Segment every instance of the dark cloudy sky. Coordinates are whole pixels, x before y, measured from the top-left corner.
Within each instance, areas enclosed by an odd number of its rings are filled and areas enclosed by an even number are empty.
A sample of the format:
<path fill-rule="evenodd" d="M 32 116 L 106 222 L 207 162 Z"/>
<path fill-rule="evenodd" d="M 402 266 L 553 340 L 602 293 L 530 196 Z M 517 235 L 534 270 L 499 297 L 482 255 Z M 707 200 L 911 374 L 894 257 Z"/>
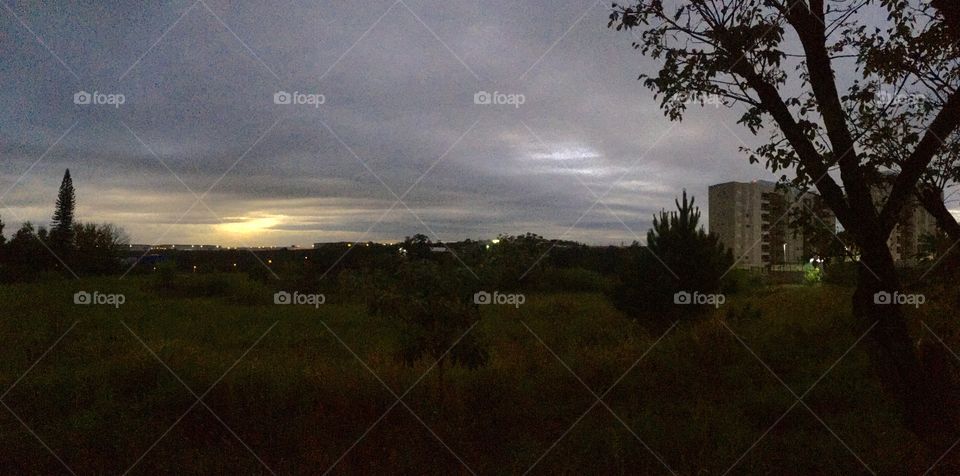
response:
<path fill-rule="evenodd" d="M 646 234 L 652 215 L 686 187 L 706 206 L 706 186 L 718 182 L 773 177 L 737 150 L 749 134 L 735 124 L 736 110 L 698 106 L 681 124 L 667 121 L 636 76 L 656 67 L 630 47 L 631 36 L 606 29 L 609 2 L 590 0 L 536 1 L 261 1 L 185 0 L 169 2 L 6 2 L 0 12 L 0 210 L 8 234 L 24 220 L 47 224 L 63 171 L 70 168 L 77 190 L 79 220 L 121 224 L 135 243 L 205 243 L 243 245 L 308 244 L 318 241 L 363 240 L 393 241 L 418 232 L 448 240 L 528 231 L 592 243 L 629 242 Z M 274 104 L 277 91 L 324 95 L 323 105 Z M 523 105 L 474 104 L 479 91 L 524 95 Z M 74 104 L 79 91 L 124 95 L 124 104 Z"/>

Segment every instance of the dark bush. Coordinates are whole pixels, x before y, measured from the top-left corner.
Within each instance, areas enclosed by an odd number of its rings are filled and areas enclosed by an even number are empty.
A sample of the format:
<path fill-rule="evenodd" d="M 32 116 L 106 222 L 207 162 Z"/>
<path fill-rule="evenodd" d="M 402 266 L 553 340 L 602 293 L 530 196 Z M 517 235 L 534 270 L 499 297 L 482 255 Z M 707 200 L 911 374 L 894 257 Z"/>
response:
<path fill-rule="evenodd" d="M 629 256 L 625 259 L 620 281 L 613 291 L 613 300 L 620 309 L 635 317 L 643 315 L 656 320 L 672 320 L 682 315 L 693 315 L 703 310 L 706 306 L 692 305 L 674 305 L 674 297 L 678 292 L 708 294 L 719 293 L 721 280 L 727 274 L 734 262 L 731 252 L 721 245 L 716 235 L 706 233 L 699 224 L 700 212 L 693 199 L 688 200 L 684 191 L 682 202 L 676 200 L 677 212 L 660 211 L 659 217 L 654 217 L 653 228 L 648 232 L 646 248 L 635 243 Z"/>

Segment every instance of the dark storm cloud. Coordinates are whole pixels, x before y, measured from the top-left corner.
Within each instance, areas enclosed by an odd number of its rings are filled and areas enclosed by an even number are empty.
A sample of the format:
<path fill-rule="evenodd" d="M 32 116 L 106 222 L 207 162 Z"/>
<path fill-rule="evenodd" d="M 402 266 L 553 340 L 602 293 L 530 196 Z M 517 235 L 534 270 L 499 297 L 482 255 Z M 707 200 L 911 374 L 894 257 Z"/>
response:
<path fill-rule="evenodd" d="M 121 223 L 136 242 L 229 242 L 251 244 L 284 244 L 347 239 L 395 240 L 415 233 L 438 234 L 446 240 L 528 231 L 597 243 L 628 242 L 645 235 L 652 213 L 667 206 L 684 187 L 706 204 L 706 186 L 713 182 L 768 177 L 758 166 L 750 166 L 737 150 L 742 144 L 722 123 L 746 139 L 731 110 L 709 107 L 695 110 L 682 124 L 665 120 L 652 97 L 635 78 L 640 70 L 651 68 L 629 45 L 630 37 L 606 30 L 607 5 L 584 1 L 536 2 L 441 2 L 253 2 L 239 6 L 215 0 L 140 4 L 87 2 L 65 5 L 17 5 L 0 12 L 0 104 L 7 113 L 0 121 L 0 194 L 17 184 L 2 198 L 6 222 L 47 220 L 64 167 L 74 172 L 81 219 Z M 473 99 L 478 91 L 523 95 L 523 105 L 476 105 Z M 125 95 L 123 105 L 75 105 L 77 91 Z M 324 95 L 320 106 L 274 104 L 276 91 Z M 222 223 L 252 225 L 241 233 Z"/>

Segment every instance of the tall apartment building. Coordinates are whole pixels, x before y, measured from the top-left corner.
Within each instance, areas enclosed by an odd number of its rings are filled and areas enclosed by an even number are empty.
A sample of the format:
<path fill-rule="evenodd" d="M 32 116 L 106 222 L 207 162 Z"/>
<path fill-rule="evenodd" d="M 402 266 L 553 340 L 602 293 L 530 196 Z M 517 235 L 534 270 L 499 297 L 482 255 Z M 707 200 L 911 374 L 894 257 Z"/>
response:
<path fill-rule="evenodd" d="M 807 193 L 801 199 L 796 192 L 777 190 L 774 182 L 764 181 L 745 182 L 731 182 L 709 186 L 709 230 L 717 234 L 721 242 L 732 250 L 738 267 L 745 268 L 767 267 L 772 265 L 799 264 L 813 253 L 809 242 L 803 232 L 792 227 L 790 210 L 802 206 L 817 214 L 819 220 L 813 219 L 813 226 L 822 226 L 827 232 L 836 232 L 836 221 L 832 213 L 820 204 L 818 195 Z M 937 229 L 935 218 L 919 205 L 915 197 L 910 196 L 887 243 L 894 259 L 899 265 L 911 265 L 915 263 L 922 235 L 936 233 Z M 886 180 L 873 189 L 874 202 L 881 205 L 886 199 L 893 176 L 888 175 Z"/>
<path fill-rule="evenodd" d="M 836 232 L 836 221 L 832 214 L 818 204 L 818 196 L 806 193 L 802 198 L 796 193 L 777 190 L 775 182 L 765 181 L 729 182 L 710 186 L 708 195 L 709 213 L 708 223 L 710 231 L 717 234 L 721 242 L 732 250 L 739 268 L 753 268 L 787 264 L 798 264 L 810 254 L 810 247 L 802 231 L 791 226 L 792 210 L 804 206 L 811 211 L 817 211 L 818 220 L 814 218 L 814 226 L 823 226 L 830 232 Z"/>
<path fill-rule="evenodd" d="M 936 219 L 920 205 L 916 197 L 911 195 L 903 206 L 897 223 L 888 239 L 888 246 L 895 261 L 900 264 L 907 265 L 912 265 L 916 263 L 922 236 L 927 234 L 934 235 L 937 231 Z M 891 188 L 893 180 L 896 176 L 892 174 L 885 174 L 881 184 L 873 189 L 873 200 L 879 206 L 884 204 Z"/>

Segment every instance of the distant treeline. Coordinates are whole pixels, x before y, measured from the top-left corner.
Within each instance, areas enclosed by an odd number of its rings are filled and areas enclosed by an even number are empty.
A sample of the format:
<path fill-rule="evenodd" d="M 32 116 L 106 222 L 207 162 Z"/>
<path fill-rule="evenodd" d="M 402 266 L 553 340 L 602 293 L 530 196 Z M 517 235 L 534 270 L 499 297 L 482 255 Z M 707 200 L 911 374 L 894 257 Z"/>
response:
<path fill-rule="evenodd" d="M 78 223 L 74 219 L 76 201 L 71 175 L 67 169 L 60 187 L 50 228 L 36 227 L 30 222 L 23 223 L 8 241 L 4 235 L 4 223 L 0 219 L 0 282 L 15 282 L 34 281 L 49 273 L 64 273 L 77 276 L 114 273 L 119 270 L 122 264 L 120 259 L 122 250 L 127 244 L 126 236 L 120 228 L 109 224 Z"/>
<path fill-rule="evenodd" d="M 594 281 L 590 288 L 601 287 L 602 277 L 617 274 L 618 266 L 631 251 L 627 248 L 610 246 L 590 246 L 568 242 L 551 241 L 533 233 L 517 236 L 501 235 L 497 240 L 487 241 L 466 240 L 454 243 L 433 242 L 423 235 L 417 235 L 397 244 L 363 243 L 335 243 L 312 249 L 285 249 L 275 250 L 231 249 L 191 251 L 166 249 L 144 253 L 127 252 L 127 262 L 134 274 L 152 273 L 158 268 L 172 267 L 183 273 L 210 273 L 233 272 L 248 274 L 258 280 L 298 280 L 325 286 L 321 281 L 334 281 L 343 273 L 374 273 L 388 276 L 394 274 L 403 263 L 415 260 L 429 260 L 444 266 L 459 267 L 487 284 L 512 289 L 528 289 L 554 285 L 543 275 L 546 270 L 578 269 L 585 273 L 585 279 Z"/>

